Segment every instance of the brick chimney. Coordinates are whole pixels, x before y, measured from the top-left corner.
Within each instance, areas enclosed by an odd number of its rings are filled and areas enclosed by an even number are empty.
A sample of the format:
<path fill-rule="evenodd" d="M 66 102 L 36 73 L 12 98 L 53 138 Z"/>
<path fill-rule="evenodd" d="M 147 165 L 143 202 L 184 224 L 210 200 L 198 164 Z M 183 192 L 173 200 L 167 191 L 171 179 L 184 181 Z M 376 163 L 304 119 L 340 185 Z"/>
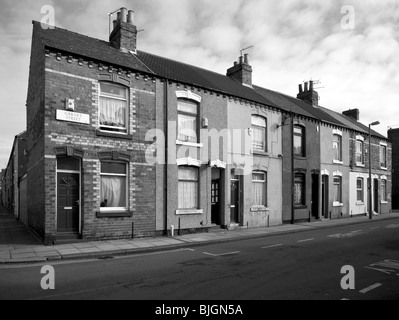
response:
<path fill-rule="evenodd" d="M 134 13 L 131 9 L 128 12 L 126 8 L 121 8 L 117 15 L 117 19 L 113 21 L 114 28 L 109 37 L 110 44 L 115 48 L 125 52 L 131 51 L 136 53 L 137 37 L 137 29 L 134 24 Z"/>
<path fill-rule="evenodd" d="M 299 85 L 299 92 L 297 96 L 297 98 L 306 102 L 314 107 L 318 107 L 318 103 L 319 99 L 318 93 L 314 90 L 314 85 L 313 81 L 309 81 L 309 89 L 308 86 L 308 82 L 305 82 L 304 86 L 304 90 L 303 91 L 302 84 Z"/>
<path fill-rule="evenodd" d="M 359 121 L 359 109 L 355 108 L 357 109 L 352 109 L 342 112 L 342 114 L 352 118 L 357 121 Z"/>
<path fill-rule="evenodd" d="M 248 58 L 248 54 L 244 54 L 244 57 L 242 56 L 239 57 L 239 61 L 234 62 L 234 66 L 233 66 L 227 70 L 227 76 L 232 78 L 237 81 L 246 86 L 252 87 L 252 68 L 249 64 Z"/>

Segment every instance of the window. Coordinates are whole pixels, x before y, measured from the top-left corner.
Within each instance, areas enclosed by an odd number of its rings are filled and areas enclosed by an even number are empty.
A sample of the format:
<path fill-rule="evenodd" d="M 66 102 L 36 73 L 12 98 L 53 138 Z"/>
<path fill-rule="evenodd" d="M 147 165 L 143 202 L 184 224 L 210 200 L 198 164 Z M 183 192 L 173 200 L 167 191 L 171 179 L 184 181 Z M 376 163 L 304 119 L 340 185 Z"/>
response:
<path fill-rule="evenodd" d="M 262 151 L 266 152 L 267 150 L 267 123 L 265 118 L 258 116 L 252 116 L 251 120 L 252 126 L 252 142 L 253 150 L 256 151 Z"/>
<path fill-rule="evenodd" d="M 111 162 L 101 162 L 101 169 L 100 198 L 100 202 L 101 210 L 106 210 L 112 208 L 113 210 L 120 209 L 127 210 L 127 163 Z"/>
<path fill-rule="evenodd" d="M 178 102 L 178 135 L 177 140 L 184 142 L 196 143 L 198 142 L 197 137 L 198 119 L 197 121 L 198 115 L 198 104 L 187 100 L 183 100 L 179 99 Z"/>
<path fill-rule="evenodd" d="M 252 177 L 253 192 L 252 205 L 255 206 L 262 206 L 267 207 L 267 174 L 264 172 L 253 172 Z"/>
<path fill-rule="evenodd" d="M 294 205 L 298 206 L 305 205 L 305 175 L 303 174 L 295 174 L 294 194 Z"/>
<path fill-rule="evenodd" d="M 334 156 L 334 160 L 338 161 L 342 161 L 342 138 L 340 135 L 334 134 L 333 137 L 333 144 Z"/>
<path fill-rule="evenodd" d="M 364 179 L 362 178 L 357 178 L 357 201 L 362 202 L 364 201 Z"/>
<path fill-rule="evenodd" d="M 386 151 L 387 147 L 382 145 L 380 147 L 380 165 L 382 168 L 386 168 L 387 167 L 386 156 Z"/>
<path fill-rule="evenodd" d="M 359 164 L 364 164 L 364 142 L 360 140 L 356 140 L 356 162 Z"/>
<path fill-rule="evenodd" d="M 333 182 L 333 201 L 338 203 L 342 203 L 342 178 L 340 177 L 334 177 Z"/>
<path fill-rule="evenodd" d="M 99 122 L 101 130 L 124 133 L 127 133 L 128 104 L 128 89 L 122 86 L 110 83 L 102 82 L 104 83 L 100 83 L 100 111 Z"/>
<path fill-rule="evenodd" d="M 381 180 L 381 201 L 382 201 L 386 202 L 387 200 L 387 180 Z"/>
<path fill-rule="evenodd" d="M 199 172 L 198 168 L 188 167 L 179 167 L 178 172 L 178 209 L 198 209 L 198 178 Z"/>
<path fill-rule="evenodd" d="M 300 126 L 294 126 L 294 153 L 295 155 L 304 157 L 305 155 L 305 142 L 304 127 Z"/>

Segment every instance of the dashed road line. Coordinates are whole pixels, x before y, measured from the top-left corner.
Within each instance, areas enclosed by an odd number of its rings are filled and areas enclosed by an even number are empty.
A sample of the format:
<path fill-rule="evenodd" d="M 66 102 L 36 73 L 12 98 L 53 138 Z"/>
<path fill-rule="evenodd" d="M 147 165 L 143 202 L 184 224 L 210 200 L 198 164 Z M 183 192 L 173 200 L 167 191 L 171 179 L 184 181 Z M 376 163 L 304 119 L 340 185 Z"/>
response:
<path fill-rule="evenodd" d="M 240 253 L 240 251 L 234 251 L 236 252 L 231 252 L 219 254 L 215 254 L 204 252 L 203 253 L 203 254 L 216 257 L 220 256 L 224 256 L 236 254 Z"/>
<path fill-rule="evenodd" d="M 364 294 L 377 288 L 383 285 L 381 283 L 377 283 L 375 284 L 370 286 L 364 289 L 359 291 L 360 293 Z"/>
<path fill-rule="evenodd" d="M 311 239 L 307 239 L 296 241 L 299 243 L 312 241 L 315 239 L 313 238 L 309 238 Z"/>
<path fill-rule="evenodd" d="M 262 247 L 262 249 L 265 249 L 279 247 L 284 245 L 282 244 L 277 244 L 273 245 Z"/>

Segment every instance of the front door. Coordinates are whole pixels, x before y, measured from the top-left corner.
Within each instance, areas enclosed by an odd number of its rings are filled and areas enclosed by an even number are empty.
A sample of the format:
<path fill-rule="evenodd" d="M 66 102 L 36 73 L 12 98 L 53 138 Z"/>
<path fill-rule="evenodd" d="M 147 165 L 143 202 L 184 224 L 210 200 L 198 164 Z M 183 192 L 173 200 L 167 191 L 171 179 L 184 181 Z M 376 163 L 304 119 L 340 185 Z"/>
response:
<path fill-rule="evenodd" d="M 312 216 L 314 219 L 318 219 L 319 217 L 319 211 L 318 213 L 319 205 L 319 175 L 317 174 L 312 174 L 312 204 L 311 208 Z"/>
<path fill-rule="evenodd" d="M 211 187 L 211 221 L 213 224 L 220 225 L 220 180 L 212 180 Z"/>
<path fill-rule="evenodd" d="M 57 175 L 57 228 L 58 232 L 64 232 L 79 233 L 79 212 L 80 208 L 79 201 L 79 196 L 80 192 L 79 187 L 79 174 L 75 173 L 60 173 L 60 171 Z"/>
<path fill-rule="evenodd" d="M 232 180 L 231 183 L 231 223 L 238 223 L 239 221 L 240 200 L 240 185 L 239 180 Z"/>
<path fill-rule="evenodd" d="M 374 204 L 374 212 L 378 213 L 378 208 L 379 200 L 378 202 L 379 196 L 379 188 L 378 179 L 374 179 L 374 200 L 373 198 Z"/>
<path fill-rule="evenodd" d="M 322 178 L 322 213 L 324 218 L 328 218 L 328 211 L 329 195 L 328 190 L 329 176 L 327 175 L 323 175 Z"/>

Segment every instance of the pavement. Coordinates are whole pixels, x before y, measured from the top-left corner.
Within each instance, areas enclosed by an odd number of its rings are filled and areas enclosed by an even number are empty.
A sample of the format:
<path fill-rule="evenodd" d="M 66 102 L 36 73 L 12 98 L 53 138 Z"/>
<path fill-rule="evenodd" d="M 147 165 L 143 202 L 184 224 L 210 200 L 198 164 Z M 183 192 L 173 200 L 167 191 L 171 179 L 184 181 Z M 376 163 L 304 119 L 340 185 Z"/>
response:
<path fill-rule="evenodd" d="M 16 220 L 13 214 L 8 212 L 4 207 L 0 206 L 0 264 L 31 263 L 72 259 L 105 258 L 117 255 L 126 255 L 178 249 L 208 244 L 256 238 L 307 231 L 323 228 L 331 228 L 345 225 L 366 223 L 370 221 L 368 217 L 364 216 L 333 220 L 319 220 L 312 222 L 289 224 L 264 228 L 240 229 L 229 230 L 212 228 L 208 233 L 180 235 L 172 237 L 140 238 L 136 239 L 95 241 L 49 246 L 44 246 L 20 221 Z M 373 220 L 386 220 L 399 218 L 399 211 L 394 211 L 393 213 L 373 216 Z"/>

